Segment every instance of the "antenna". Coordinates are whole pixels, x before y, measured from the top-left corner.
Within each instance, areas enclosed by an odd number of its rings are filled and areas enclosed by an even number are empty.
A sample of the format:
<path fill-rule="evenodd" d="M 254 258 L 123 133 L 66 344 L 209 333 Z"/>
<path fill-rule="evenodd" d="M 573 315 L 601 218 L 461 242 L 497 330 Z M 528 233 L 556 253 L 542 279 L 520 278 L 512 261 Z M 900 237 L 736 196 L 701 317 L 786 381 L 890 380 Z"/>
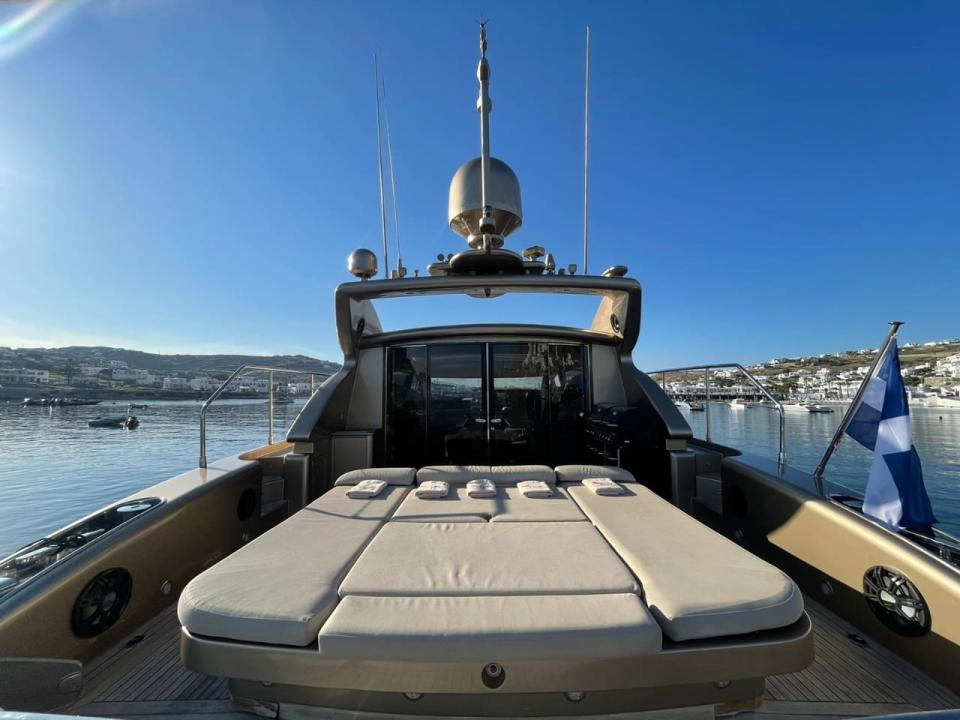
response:
<path fill-rule="evenodd" d="M 381 134 L 381 115 L 379 58 L 375 53 L 375 81 L 376 103 L 377 137 L 377 148 L 379 183 L 381 224 L 383 245 L 383 263 L 385 276 L 389 279 L 389 268 L 387 234 L 386 214 L 384 190 L 383 165 Z"/>
<path fill-rule="evenodd" d="M 480 86 L 477 108 L 481 116 L 481 197 L 482 215 L 479 229 L 483 239 L 483 249 L 489 253 L 491 249 L 491 240 L 490 235 L 494 232 L 495 224 L 492 218 L 492 208 L 488 205 L 487 190 L 487 183 L 490 172 L 489 125 L 489 114 L 491 110 L 491 102 L 488 91 L 489 87 L 490 70 L 486 57 L 487 43 L 485 27 L 488 21 L 481 18 L 479 22 L 480 28 L 480 44 L 481 56 L 478 64 L 477 75 Z"/>
<path fill-rule="evenodd" d="M 588 275 L 589 222 L 589 99 L 590 77 L 590 26 L 586 25 L 585 75 L 584 112 L 584 150 L 583 205 L 583 274 Z"/>
<path fill-rule="evenodd" d="M 383 100 L 383 114 L 387 145 L 387 153 L 391 184 L 391 188 L 397 255 L 397 274 L 402 278 L 405 274 L 405 270 L 402 265 L 402 259 L 399 220 L 396 177 L 393 158 L 391 135 L 385 85 L 385 78 L 381 68 L 380 78 Z"/>

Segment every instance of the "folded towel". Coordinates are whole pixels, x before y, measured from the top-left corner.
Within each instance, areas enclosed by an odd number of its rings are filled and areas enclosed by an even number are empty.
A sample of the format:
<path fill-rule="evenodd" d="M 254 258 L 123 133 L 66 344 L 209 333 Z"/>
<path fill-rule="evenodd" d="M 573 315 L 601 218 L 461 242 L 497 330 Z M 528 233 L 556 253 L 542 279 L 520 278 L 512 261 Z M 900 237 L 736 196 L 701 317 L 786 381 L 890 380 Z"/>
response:
<path fill-rule="evenodd" d="M 431 480 L 422 482 L 415 491 L 415 495 L 419 498 L 428 499 L 439 499 L 447 496 L 449 489 L 449 483 L 445 481 L 435 480 Z"/>
<path fill-rule="evenodd" d="M 517 487 L 521 492 L 524 497 L 533 498 L 544 498 L 553 496 L 553 488 L 547 483 L 543 481 L 529 480 L 516 483 Z"/>
<path fill-rule="evenodd" d="M 346 495 L 351 498 L 357 499 L 372 498 L 379 494 L 387 485 L 386 481 L 375 479 L 366 479 L 349 488 L 346 492 Z"/>
<path fill-rule="evenodd" d="M 496 486 L 491 480 L 484 478 L 480 478 L 469 481 L 466 486 L 467 493 L 470 498 L 491 498 L 496 496 Z"/>
<path fill-rule="evenodd" d="M 586 486 L 597 495 L 611 496 L 624 494 L 625 491 L 623 487 L 609 478 L 587 478 L 582 481 L 582 485 Z"/>

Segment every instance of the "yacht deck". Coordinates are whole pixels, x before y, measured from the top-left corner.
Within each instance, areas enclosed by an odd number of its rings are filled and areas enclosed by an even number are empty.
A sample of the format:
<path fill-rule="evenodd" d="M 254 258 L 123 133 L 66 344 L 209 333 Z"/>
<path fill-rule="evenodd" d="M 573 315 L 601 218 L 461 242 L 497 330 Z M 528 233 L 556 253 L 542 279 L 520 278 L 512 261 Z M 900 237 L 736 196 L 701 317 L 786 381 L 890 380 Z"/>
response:
<path fill-rule="evenodd" d="M 870 641 L 864 647 L 847 637 L 857 630 L 807 597 L 806 606 L 814 624 L 816 660 L 804 671 L 768 678 L 762 706 L 758 710 L 737 716 L 749 720 L 782 720 L 786 718 L 807 718 L 819 720 L 960 707 L 960 698 L 884 648 Z M 137 631 L 127 641 L 89 670 L 83 696 L 70 711 L 80 715 L 115 717 L 151 717 L 157 720 L 167 717 L 241 718 L 247 720 L 253 715 L 236 711 L 231 702 L 225 679 L 196 674 L 183 667 L 179 659 L 179 627 L 175 607 L 170 607 Z"/>

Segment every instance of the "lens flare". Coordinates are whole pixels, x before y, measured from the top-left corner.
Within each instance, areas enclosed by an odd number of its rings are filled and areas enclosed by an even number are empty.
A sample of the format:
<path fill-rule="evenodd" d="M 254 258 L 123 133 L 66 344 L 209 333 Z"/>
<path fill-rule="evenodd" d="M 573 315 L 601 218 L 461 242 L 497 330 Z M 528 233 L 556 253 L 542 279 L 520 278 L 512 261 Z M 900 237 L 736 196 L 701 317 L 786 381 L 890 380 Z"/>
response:
<path fill-rule="evenodd" d="M 26 49 L 44 37 L 66 16 L 81 5 L 86 0 L 39 0 L 30 4 L 20 12 L 8 18 L 4 18 L 5 13 L 0 12 L 0 60 L 8 58 L 21 51 Z"/>

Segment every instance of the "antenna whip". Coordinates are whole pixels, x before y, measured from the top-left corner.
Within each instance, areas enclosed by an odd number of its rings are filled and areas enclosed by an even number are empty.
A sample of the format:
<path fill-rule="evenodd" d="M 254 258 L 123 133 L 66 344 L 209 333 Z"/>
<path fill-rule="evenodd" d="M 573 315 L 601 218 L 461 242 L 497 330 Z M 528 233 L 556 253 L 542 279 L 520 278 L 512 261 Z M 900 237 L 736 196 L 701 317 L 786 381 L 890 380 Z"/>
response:
<path fill-rule="evenodd" d="M 584 150 L 583 205 L 583 275 L 588 274 L 589 224 L 588 218 L 589 210 L 589 100 L 590 78 L 590 28 L 589 24 L 586 28 L 585 74 L 584 113 Z"/>
<path fill-rule="evenodd" d="M 380 76 L 379 71 L 379 59 L 375 53 L 375 82 L 376 104 L 377 136 L 377 149 L 379 182 L 381 223 L 383 246 L 383 263 L 385 276 L 389 279 L 389 269 L 386 212 L 385 205 L 381 132 Z"/>
<path fill-rule="evenodd" d="M 383 115 L 387 144 L 387 153 L 391 185 L 391 190 L 397 254 L 397 273 L 402 278 L 406 271 L 402 266 L 402 258 L 399 219 L 396 176 L 392 151 L 392 144 L 385 84 L 385 78 L 381 68 L 380 78 L 383 101 Z"/>

